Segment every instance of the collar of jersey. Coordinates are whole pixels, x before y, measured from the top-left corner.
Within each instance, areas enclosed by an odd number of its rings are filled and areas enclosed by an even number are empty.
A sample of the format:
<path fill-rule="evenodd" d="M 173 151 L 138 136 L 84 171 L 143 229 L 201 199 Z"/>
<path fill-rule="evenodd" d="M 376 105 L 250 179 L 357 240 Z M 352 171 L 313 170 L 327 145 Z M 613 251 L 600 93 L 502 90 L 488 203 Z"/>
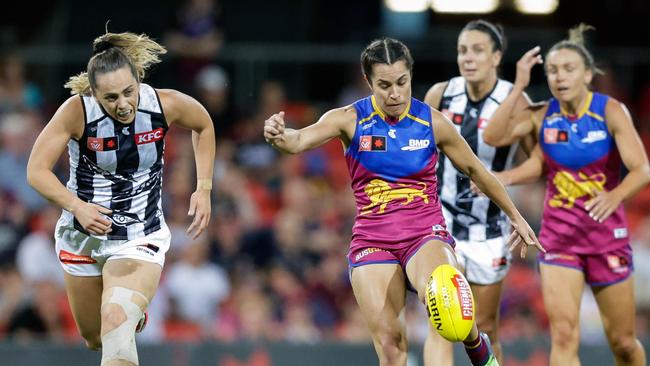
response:
<path fill-rule="evenodd" d="M 565 110 L 562 107 L 558 100 L 558 102 L 560 109 L 561 113 L 569 120 L 577 121 L 583 117 L 585 113 L 587 113 L 591 104 L 593 97 L 593 92 L 590 91 L 586 99 L 584 104 L 577 114 L 575 115 L 575 119 L 571 119 L 567 118 L 572 115 Z"/>
<path fill-rule="evenodd" d="M 383 120 L 387 122 L 386 118 L 386 114 L 381 110 L 376 103 L 376 101 L 374 95 L 372 95 L 371 98 L 372 105 L 374 110 Z M 401 120 L 407 116 L 411 106 L 411 99 L 409 99 L 406 107 L 403 113 L 398 117 L 397 122 L 401 121 Z"/>

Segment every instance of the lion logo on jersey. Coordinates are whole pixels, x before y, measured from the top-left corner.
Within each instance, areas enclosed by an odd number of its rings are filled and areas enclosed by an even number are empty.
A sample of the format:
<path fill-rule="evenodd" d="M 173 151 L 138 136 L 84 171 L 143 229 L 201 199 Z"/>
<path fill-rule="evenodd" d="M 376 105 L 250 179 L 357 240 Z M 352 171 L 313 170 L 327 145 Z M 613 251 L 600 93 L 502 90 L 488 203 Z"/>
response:
<path fill-rule="evenodd" d="M 600 173 L 589 176 L 581 172 L 577 173 L 581 181 L 580 181 L 570 173 L 565 171 L 558 171 L 552 180 L 558 192 L 550 199 L 549 203 L 551 207 L 573 208 L 576 199 L 586 196 L 594 197 L 598 192 L 603 191 L 606 182 L 606 178 L 604 174 Z"/>
<path fill-rule="evenodd" d="M 371 202 L 371 203 L 362 208 L 361 215 L 364 215 L 372 212 L 375 207 L 379 206 L 378 214 L 384 213 L 386 206 L 392 201 L 403 199 L 402 205 L 410 204 L 416 197 L 420 197 L 425 203 L 429 204 L 429 197 L 425 192 L 427 185 L 423 182 L 418 182 L 418 184 L 422 185 L 422 188 L 413 188 L 413 186 L 406 184 L 399 184 L 394 188 L 387 182 L 380 179 L 374 179 L 369 183 L 367 184 L 364 190 Z"/>

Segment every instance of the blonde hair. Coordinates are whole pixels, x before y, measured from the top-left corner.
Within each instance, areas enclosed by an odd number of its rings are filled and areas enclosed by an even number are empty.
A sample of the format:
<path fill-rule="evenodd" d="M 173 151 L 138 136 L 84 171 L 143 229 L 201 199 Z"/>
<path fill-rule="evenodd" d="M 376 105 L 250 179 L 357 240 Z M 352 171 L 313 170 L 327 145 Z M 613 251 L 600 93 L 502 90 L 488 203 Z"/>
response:
<path fill-rule="evenodd" d="M 584 23 L 581 23 L 576 26 L 571 28 L 568 33 L 570 38 L 561 41 L 552 46 L 545 56 L 547 57 L 552 52 L 561 49 L 567 49 L 572 50 L 580 55 L 585 65 L 586 69 L 590 70 L 594 74 L 604 75 L 604 73 L 601 69 L 597 67 L 593 57 L 586 47 L 584 33 L 589 30 L 595 30 L 595 27 Z"/>
<path fill-rule="evenodd" d="M 87 71 L 71 77 L 63 86 L 70 89 L 72 94 L 89 95 L 92 89 L 96 88 L 96 75 L 117 70 L 128 64 L 135 79 L 139 82 L 144 79 L 146 72 L 150 66 L 161 61 L 159 55 L 167 53 L 165 48 L 144 34 L 138 35 L 130 32 L 116 33 L 107 32 L 93 41 L 93 55 L 88 62 Z"/>

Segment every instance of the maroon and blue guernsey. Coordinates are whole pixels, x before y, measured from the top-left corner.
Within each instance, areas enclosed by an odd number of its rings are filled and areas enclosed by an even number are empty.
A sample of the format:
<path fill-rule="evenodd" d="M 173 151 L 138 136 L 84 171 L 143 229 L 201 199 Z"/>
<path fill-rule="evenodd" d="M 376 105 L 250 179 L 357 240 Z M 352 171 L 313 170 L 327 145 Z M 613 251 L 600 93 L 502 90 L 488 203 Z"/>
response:
<path fill-rule="evenodd" d="M 622 203 L 603 223 L 596 222 L 585 208 L 585 203 L 603 190 L 609 191 L 619 185 L 622 165 L 621 159 L 613 137 L 609 132 L 604 116 L 608 97 L 597 93 L 589 93 L 585 105 L 576 117 L 572 118 L 562 111 L 558 101 L 553 98 L 550 103 L 542 125 L 539 138 L 548 170 L 545 202 L 540 240 L 547 250 L 581 254 L 597 254 L 628 246 L 628 231 Z"/>
<path fill-rule="evenodd" d="M 361 252 L 360 256 L 373 251 L 398 250 L 417 245 L 427 236 L 442 237 L 452 245 L 453 239 L 447 234 L 437 191 L 436 167 L 438 155 L 431 122 L 431 110 L 429 106 L 415 99 L 411 100 L 404 113 L 398 118 L 391 118 L 385 115 L 375 103 L 374 97 L 370 96 L 353 103 L 357 116 L 357 123 L 354 136 L 345 154 L 357 206 L 357 215 L 353 229 L 350 253 L 365 248 L 370 248 Z"/>

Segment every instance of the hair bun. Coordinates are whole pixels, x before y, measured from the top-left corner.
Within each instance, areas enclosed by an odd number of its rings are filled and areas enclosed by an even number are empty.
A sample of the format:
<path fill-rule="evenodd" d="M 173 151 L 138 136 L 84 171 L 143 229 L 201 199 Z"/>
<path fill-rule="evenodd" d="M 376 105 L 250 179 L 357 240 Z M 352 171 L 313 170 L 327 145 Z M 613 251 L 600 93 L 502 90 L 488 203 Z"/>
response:
<path fill-rule="evenodd" d="M 93 55 L 95 55 L 102 52 L 114 47 L 114 45 L 108 41 L 101 41 L 93 45 Z"/>

